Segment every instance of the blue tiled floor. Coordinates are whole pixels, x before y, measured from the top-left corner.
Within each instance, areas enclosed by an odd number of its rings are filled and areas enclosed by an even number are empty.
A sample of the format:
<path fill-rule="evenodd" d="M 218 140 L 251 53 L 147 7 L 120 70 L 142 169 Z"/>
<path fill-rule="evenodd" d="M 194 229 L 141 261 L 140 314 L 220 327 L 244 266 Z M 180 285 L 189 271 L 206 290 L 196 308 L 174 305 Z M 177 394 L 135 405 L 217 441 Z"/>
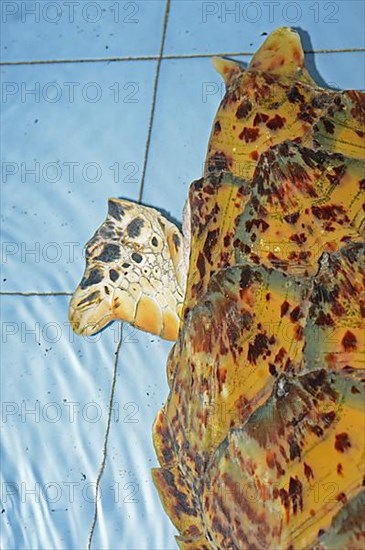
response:
<path fill-rule="evenodd" d="M 28 8 L 39 3 L 39 18 L 25 13 L 22 2 L 2 2 L 2 62 L 28 61 L 28 65 L 2 65 L 2 219 L 3 255 L 2 291 L 20 293 L 71 292 L 83 273 L 83 246 L 104 218 L 109 195 L 138 199 L 166 4 L 165 0 L 132 1 L 80 2 L 72 21 L 62 1 L 42 13 L 42 3 L 26 2 Z M 29 494 L 22 502 L 21 493 L 5 496 L 1 547 L 5 549 L 46 548 L 86 548 L 95 506 L 82 491 L 87 483 L 95 483 L 102 457 L 108 405 L 118 331 L 115 325 L 105 330 L 96 341 L 85 340 L 69 333 L 66 296 L 2 296 L 2 399 L 9 407 L 4 423 L 3 483 L 25 483 L 26 490 L 55 481 L 64 490 L 59 501 L 52 501 L 41 494 L 39 503 Z M 166 33 L 164 56 L 174 56 L 161 61 L 149 154 L 142 202 L 164 209 L 179 221 L 190 181 L 201 176 L 211 124 L 223 92 L 221 81 L 206 54 L 255 51 L 269 31 L 283 24 L 301 28 L 306 50 L 364 48 L 364 5 L 362 1 L 312 2 L 280 2 L 271 16 L 266 2 L 211 2 L 172 0 Z M 105 469 L 100 486 L 102 491 L 92 549 L 174 549 L 174 528 L 165 515 L 148 471 L 156 462 L 150 427 L 168 392 L 165 371 L 166 356 L 172 345 L 127 327 L 118 361 L 115 401 L 119 406 L 119 421 L 112 421 Z M 364 89 L 364 51 L 307 54 L 307 63 L 318 82 L 338 88 Z M 72 424 L 65 414 L 55 423 L 46 416 L 71 402 L 100 405 L 104 413 L 95 424 L 79 413 Z M 56 60 L 84 60 L 152 56 L 152 59 L 112 62 L 52 63 Z M 35 423 L 31 415 L 21 418 L 23 403 L 33 409 L 38 401 L 47 418 Z M 74 502 L 65 492 L 65 483 L 76 483 Z M 239 14 L 225 16 L 224 9 L 240 4 Z M 125 421 L 127 414 L 136 412 L 137 423 Z M 39 165 L 39 181 L 28 171 Z M 86 4 L 96 4 L 96 8 L 83 11 Z M 47 64 L 31 64 L 35 60 L 44 60 Z M 120 491 L 117 503 L 113 487 Z M 247 63 L 249 55 L 237 57 Z M 69 175 L 74 162 L 74 179 Z M 137 498 L 129 496 L 137 488 Z"/>

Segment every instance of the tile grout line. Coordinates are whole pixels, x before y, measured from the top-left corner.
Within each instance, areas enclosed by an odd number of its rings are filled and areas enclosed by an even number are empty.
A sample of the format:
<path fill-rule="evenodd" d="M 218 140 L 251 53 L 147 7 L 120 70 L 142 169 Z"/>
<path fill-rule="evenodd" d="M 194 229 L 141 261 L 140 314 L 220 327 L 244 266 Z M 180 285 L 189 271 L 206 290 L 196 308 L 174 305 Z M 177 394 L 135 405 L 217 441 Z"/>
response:
<path fill-rule="evenodd" d="M 51 60 L 7 61 L 0 62 L 0 66 L 42 65 L 53 64 L 71 64 L 80 63 L 121 62 L 146 61 L 188 59 L 210 58 L 216 56 L 253 56 L 255 52 L 250 52 L 229 52 L 185 54 L 150 55 L 132 56 L 121 56 L 100 58 L 58 59 Z M 341 48 L 337 49 L 328 49 L 304 50 L 304 54 L 319 54 L 354 53 L 365 52 L 365 48 Z"/>
<path fill-rule="evenodd" d="M 157 60 L 155 76 L 154 81 L 152 101 L 148 129 L 144 158 L 141 179 L 138 201 L 140 203 L 142 199 L 149 154 L 155 110 L 156 104 L 158 85 L 160 70 L 161 62 L 163 54 L 166 36 L 171 0 L 166 0 L 166 5 L 163 24 L 160 48 L 159 55 Z"/>
<path fill-rule="evenodd" d="M 116 348 L 115 354 L 113 374 L 109 402 L 109 408 L 106 431 L 105 433 L 103 447 L 102 458 L 96 481 L 95 490 L 95 503 L 93 519 L 89 534 L 87 546 L 87 550 L 91 550 L 91 546 L 94 533 L 98 517 L 98 501 L 100 482 L 106 465 L 108 445 L 108 440 L 110 431 L 112 411 L 114 398 L 117 375 L 119 354 L 121 348 L 123 337 L 123 323 L 121 323 L 121 333 L 119 341 Z"/>

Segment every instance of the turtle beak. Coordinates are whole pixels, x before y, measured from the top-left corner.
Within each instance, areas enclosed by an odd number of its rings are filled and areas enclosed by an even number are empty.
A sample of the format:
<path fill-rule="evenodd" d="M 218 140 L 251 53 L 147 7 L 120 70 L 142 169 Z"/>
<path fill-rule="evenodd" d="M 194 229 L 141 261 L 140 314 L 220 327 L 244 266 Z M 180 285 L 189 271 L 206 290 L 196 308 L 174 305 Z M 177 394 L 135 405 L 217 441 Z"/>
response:
<path fill-rule="evenodd" d="M 93 291 L 89 289 L 86 291 L 78 287 L 75 292 L 70 302 L 69 309 L 69 320 L 73 330 L 77 335 L 90 336 L 95 334 L 113 320 L 113 318 L 110 301 L 106 299 L 106 296 L 101 297 L 99 291 Z"/>

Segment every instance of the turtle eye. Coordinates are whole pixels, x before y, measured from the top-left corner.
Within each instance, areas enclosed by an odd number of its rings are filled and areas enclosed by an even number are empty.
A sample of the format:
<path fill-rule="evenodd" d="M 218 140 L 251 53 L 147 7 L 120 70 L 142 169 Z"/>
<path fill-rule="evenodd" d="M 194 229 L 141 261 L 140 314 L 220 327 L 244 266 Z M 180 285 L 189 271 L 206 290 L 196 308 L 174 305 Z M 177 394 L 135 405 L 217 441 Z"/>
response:
<path fill-rule="evenodd" d="M 151 240 L 151 242 L 152 246 L 156 248 L 158 245 L 158 240 L 156 236 L 153 236 Z"/>

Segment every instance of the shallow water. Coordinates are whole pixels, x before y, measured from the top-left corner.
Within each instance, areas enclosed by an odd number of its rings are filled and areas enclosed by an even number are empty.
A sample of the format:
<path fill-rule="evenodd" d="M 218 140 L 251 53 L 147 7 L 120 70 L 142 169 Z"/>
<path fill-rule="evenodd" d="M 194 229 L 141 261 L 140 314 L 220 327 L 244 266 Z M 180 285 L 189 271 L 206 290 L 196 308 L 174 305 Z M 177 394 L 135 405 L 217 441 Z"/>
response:
<path fill-rule="evenodd" d="M 2 413 L 1 542 L 2 549 L 85 549 L 92 531 L 91 549 L 174 549 L 176 531 L 165 514 L 150 475 L 150 468 L 158 465 L 152 443 L 152 424 L 168 393 L 164 364 L 172 344 L 125 325 L 117 364 L 114 400 L 111 412 L 109 406 L 120 323 L 115 323 L 93 338 L 76 337 L 70 330 L 67 315 L 69 295 L 81 278 L 84 266 L 83 246 L 105 217 L 108 195 L 138 199 L 165 6 L 165 1 L 119 2 L 118 18 L 114 2 L 94 2 L 101 12 L 75 10 L 73 22 L 60 1 L 60 20 L 52 9 L 34 16 L 23 12 L 22 2 L 7 2 L 2 21 L 2 61 L 19 61 L 153 56 L 149 59 L 95 63 L 59 63 L 2 66 L 2 162 L 2 311 L 1 382 Z M 281 2 L 272 14 L 257 3 L 243 3 L 238 15 L 224 15 L 224 6 L 231 3 L 172 0 L 163 55 L 179 57 L 162 60 L 143 197 L 144 203 L 163 208 L 179 221 L 190 181 L 201 175 L 212 120 L 222 96 L 221 81 L 208 58 L 189 55 L 254 51 L 263 41 L 261 34 L 284 24 L 304 28 L 310 39 L 306 49 L 363 48 L 363 3 L 355 2 L 315 3 L 299 3 Z M 338 88 L 364 88 L 364 52 L 307 55 L 308 63 L 326 83 Z M 103 462 L 99 500 L 95 503 L 95 484 Z M 109 413 L 110 421 L 106 455 L 104 449 Z M 98 517 L 92 530 L 96 508 Z"/>

